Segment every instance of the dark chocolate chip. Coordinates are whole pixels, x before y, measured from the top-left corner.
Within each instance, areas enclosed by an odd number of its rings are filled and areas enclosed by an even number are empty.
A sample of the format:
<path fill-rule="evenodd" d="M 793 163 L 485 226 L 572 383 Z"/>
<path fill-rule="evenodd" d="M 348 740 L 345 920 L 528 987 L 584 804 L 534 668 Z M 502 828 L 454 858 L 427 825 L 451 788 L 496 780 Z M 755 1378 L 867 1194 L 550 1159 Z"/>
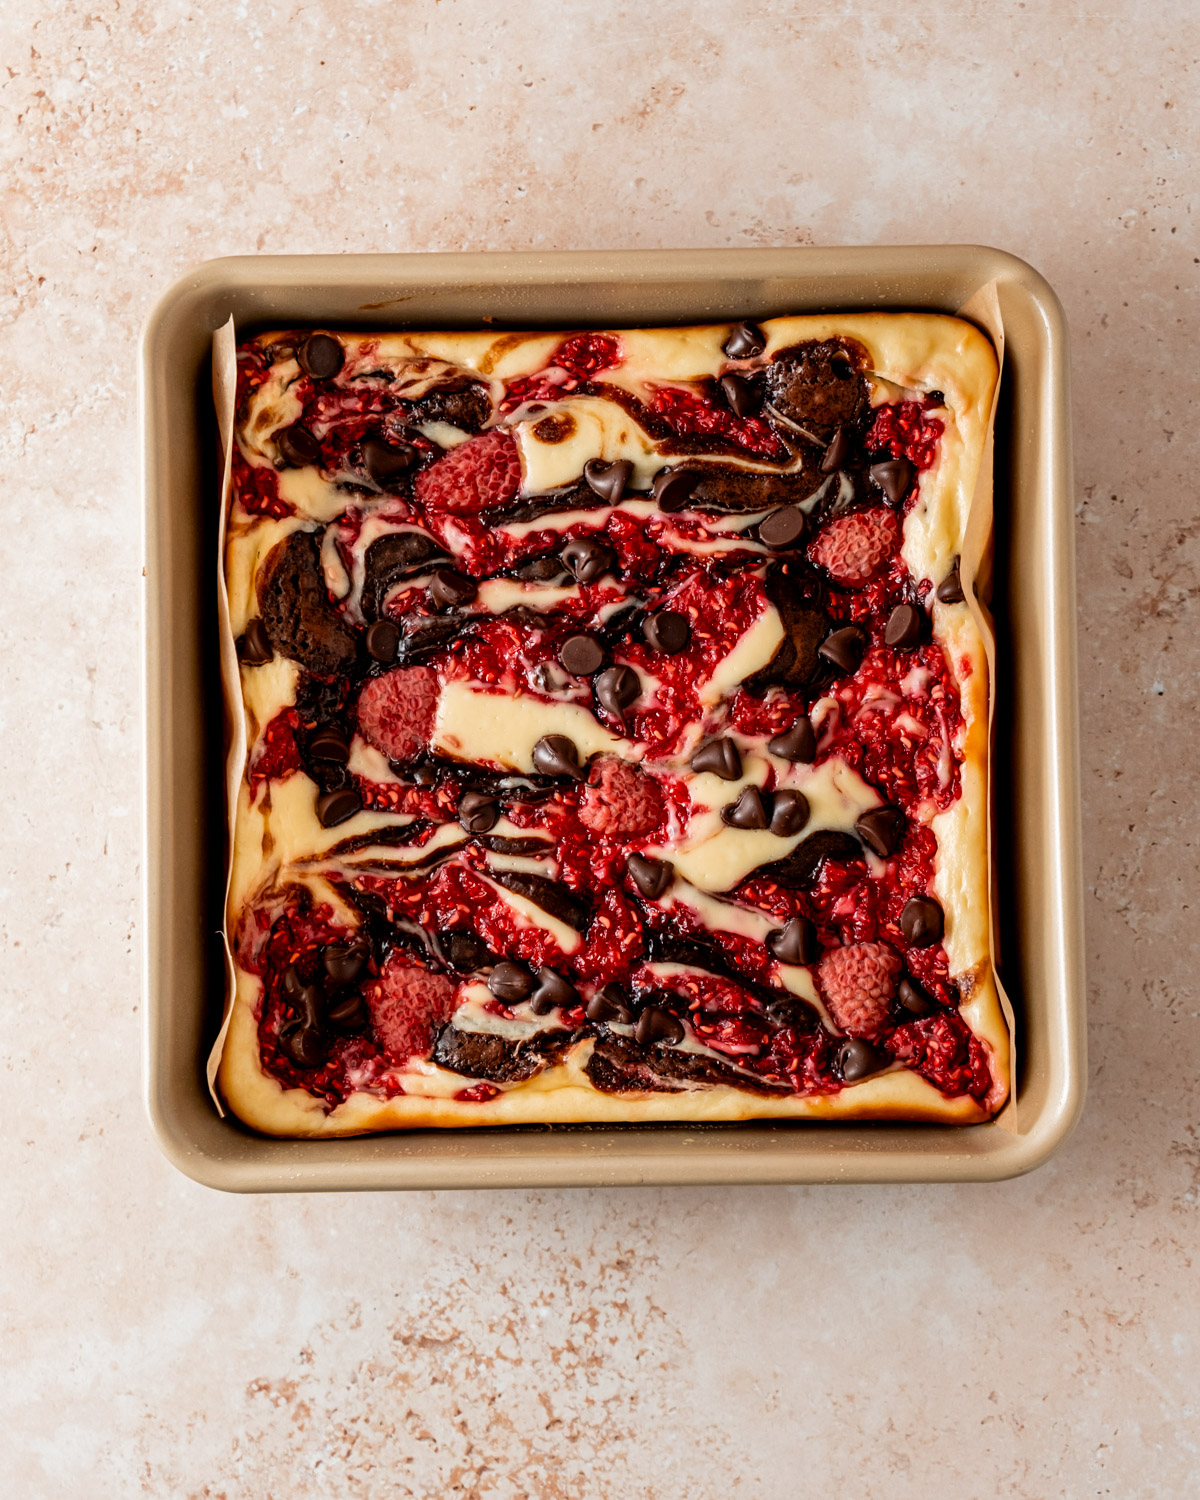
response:
<path fill-rule="evenodd" d="M 791 965 L 811 965 L 820 953 L 815 925 L 806 917 L 798 916 L 790 919 L 783 928 L 774 930 L 767 935 L 766 942 L 769 951 L 779 962 Z"/>
<path fill-rule="evenodd" d="M 940 941 L 944 931 L 944 917 L 942 908 L 936 900 L 928 896 L 914 896 L 906 903 L 900 915 L 900 926 L 905 939 L 911 946 L 921 948 L 930 946 Z"/>
<path fill-rule="evenodd" d="M 284 973 L 282 983 L 285 994 L 294 999 L 299 994 L 302 987 L 302 982 L 297 966 L 292 963 Z"/>
<path fill-rule="evenodd" d="M 661 510 L 669 513 L 683 510 L 691 498 L 702 477 L 701 473 L 694 469 L 667 468 L 662 470 L 656 475 L 651 488 L 652 498 Z"/>
<path fill-rule="evenodd" d="M 487 987 L 493 996 L 504 1003 L 510 1005 L 519 1003 L 530 995 L 535 987 L 533 977 L 523 965 L 509 961 L 502 961 L 496 965 L 487 981 Z"/>
<path fill-rule="evenodd" d="M 731 781 L 740 779 L 743 773 L 743 766 L 740 752 L 732 739 L 725 735 L 710 740 L 700 746 L 691 757 L 690 770 L 715 774 L 723 780 Z"/>
<path fill-rule="evenodd" d="M 761 522 L 758 528 L 759 539 L 766 545 L 777 550 L 794 548 L 803 537 L 806 527 L 806 519 L 804 513 L 798 506 L 788 505 L 775 510 Z"/>
<path fill-rule="evenodd" d="M 897 851 L 903 841 L 906 828 L 905 814 L 898 808 L 886 805 L 863 813 L 856 822 L 855 830 L 862 841 L 873 853 L 882 858 L 890 857 Z"/>
<path fill-rule="evenodd" d="M 410 773 L 411 778 L 416 785 L 428 787 L 436 785 L 439 779 L 439 773 L 437 767 L 433 765 L 423 765 L 413 768 Z"/>
<path fill-rule="evenodd" d="M 336 985 L 347 986 L 356 980 L 365 966 L 368 956 L 368 948 L 364 943 L 355 941 L 327 945 L 323 952 L 323 962 L 326 973 Z"/>
<path fill-rule="evenodd" d="M 936 591 L 936 598 L 943 603 L 957 603 L 963 601 L 964 596 L 961 584 L 959 560 L 956 558 L 952 568 L 938 585 Z"/>
<path fill-rule="evenodd" d="M 851 440 L 845 427 L 839 427 L 822 458 L 820 468 L 822 473 L 830 474 L 844 467 L 851 453 Z"/>
<path fill-rule="evenodd" d="M 341 343 L 336 337 L 322 333 L 313 333 L 297 349 L 297 358 L 304 372 L 316 379 L 327 379 L 336 375 L 342 368 L 345 356 Z"/>
<path fill-rule="evenodd" d="M 890 1054 L 860 1038 L 850 1038 L 843 1043 L 837 1055 L 837 1069 L 845 1083 L 851 1083 L 886 1069 L 892 1061 Z"/>
<path fill-rule="evenodd" d="M 320 464 L 322 452 L 320 443 L 313 433 L 299 424 L 276 431 L 275 437 L 276 447 L 281 458 L 289 465 L 295 467 L 302 467 Z"/>
<path fill-rule="evenodd" d="M 564 978 L 551 968 L 543 966 L 536 973 L 537 986 L 530 998 L 530 1007 L 534 1014 L 543 1015 L 555 1007 L 570 1008 L 577 1004 L 579 999 L 578 991 Z"/>
<path fill-rule="evenodd" d="M 808 800 L 801 792 L 793 790 L 782 790 L 774 794 L 769 827 L 771 832 L 780 837 L 791 837 L 800 832 L 809 820 L 810 810 Z"/>
<path fill-rule="evenodd" d="M 579 584 L 592 582 L 615 567 L 616 555 L 612 548 L 587 536 L 572 539 L 558 555 Z"/>
<path fill-rule="evenodd" d="M 678 654 L 688 645 L 691 633 L 690 622 L 686 615 L 672 610 L 662 610 L 645 618 L 642 627 L 644 638 L 651 647 L 668 655 Z"/>
<path fill-rule="evenodd" d="M 368 474 L 381 488 L 386 489 L 394 485 L 408 474 L 417 460 L 417 450 L 409 444 L 390 445 L 378 439 L 372 438 L 362 442 L 363 462 Z"/>
<path fill-rule="evenodd" d="M 282 1050 L 296 1066 L 306 1071 L 312 1071 L 322 1066 L 327 1056 L 326 1045 L 315 1027 L 305 1023 L 300 1023 L 281 1031 L 279 1039 Z"/>
<path fill-rule="evenodd" d="M 747 379 L 739 375 L 730 373 L 720 379 L 720 387 L 729 407 L 735 415 L 741 418 L 752 416 L 762 407 L 762 392 Z"/>
<path fill-rule="evenodd" d="M 618 504 L 633 475 L 633 464 L 627 460 L 608 462 L 598 459 L 592 459 L 585 464 L 583 472 L 584 480 L 594 493 L 611 504 Z"/>
<path fill-rule="evenodd" d="M 352 1033 L 364 1029 L 368 1020 L 368 1013 L 362 998 L 357 995 L 349 995 L 338 1001 L 327 1011 L 326 1020 L 333 1029 L 341 1033 Z"/>
<path fill-rule="evenodd" d="M 937 1007 L 935 1002 L 926 990 L 908 977 L 904 977 L 899 981 L 896 998 L 901 1006 L 914 1015 L 923 1016 L 932 1013 Z"/>
<path fill-rule="evenodd" d="M 301 985 L 294 995 L 295 1002 L 301 1011 L 303 1024 L 316 1027 L 321 1008 L 321 989 L 315 984 Z"/>
<path fill-rule="evenodd" d="M 755 322 L 743 321 L 734 326 L 723 348 L 725 355 L 731 359 L 743 359 L 756 357 L 765 350 L 766 340 L 764 332 Z"/>
<path fill-rule="evenodd" d="M 361 810 L 362 803 L 359 792 L 353 788 L 344 788 L 339 790 L 324 793 L 317 798 L 316 809 L 318 819 L 322 826 L 327 828 L 335 826 L 347 820 Z"/>
<path fill-rule="evenodd" d="M 594 688 L 595 696 L 600 706 L 616 717 L 622 718 L 626 710 L 634 704 L 641 695 L 642 685 L 636 673 L 627 666 L 613 666 L 601 673 L 595 680 Z"/>
<path fill-rule="evenodd" d="M 373 659 L 384 664 L 389 664 L 395 661 L 399 649 L 401 634 L 399 628 L 394 621 L 385 618 L 374 621 L 367 629 L 365 640 L 366 650 Z"/>
<path fill-rule="evenodd" d="M 587 1004 L 586 1013 L 588 1019 L 594 1022 L 613 1022 L 627 1024 L 634 1018 L 628 995 L 623 986 L 617 983 L 611 983 L 598 992 Z"/>
<path fill-rule="evenodd" d="M 767 829 L 768 825 L 768 817 L 761 793 L 757 787 L 749 786 L 743 790 L 736 802 L 726 805 L 722 810 L 722 818 L 728 825 L 745 830 Z"/>
<path fill-rule="evenodd" d="M 635 1025 L 634 1038 L 641 1045 L 662 1042 L 671 1046 L 684 1040 L 685 1030 L 679 1019 L 669 1011 L 656 1006 L 648 1006 L 640 1014 Z"/>
<path fill-rule="evenodd" d="M 308 741 L 308 753 L 312 759 L 342 766 L 348 762 L 350 750 L 349 742 L 343 730 L 334 725 L 325 725 L 317 730 Z"/>
<path fill-rule="evenodd" d="M 548 776 L 568 776 L 576 780 L 582 779 L 584 772 L 580 765 L 577 747 L 568 737 L 560 735 L 550 735 L 542 738 L 533 746 L 532 759 L 536 770 Z"/>
<path fill-rule="evenodd" d="M 439 943 L 447 961 L 451 967 L 459 971 L 470 971 L 479 969 L 489 962 L 491 955 L 486 945 L 474 932 L 459 930 L 441 934 Z"/>
<path fill-rule="evenodd" d="M 497 799 L 475 791 L 465 791 L 459 801 L 457 811 L 459 823 L 465 831 L 475 834 L 487 833 L 494 827 L 499 818 L 500 810 Z"/>
<path fill-rule="evenodd" d="M 911 649 L 920 643 L 924 630 L 925 617 L 923 611 L 911 603 L 903 603 L 894 607 L 888 618 L 885 630 L 885 642 L 888 646 L 900 649 Z"/>
<path fill-rule="evenodd" d="M 657 899 L 670 886 L 674 873 L 674 866 L 670 862 L 652 858 L 635 853 L 630 853 L 627 858 L 626 864 L 627 870 L 637 889 L 648 899 Z"/>
<path fill-rule="evenodd" d="M 474 580 L 455 570 L 442 568 L 434 571 L 429 588 L 431 600 L 438 608 L 455 608 L 475 600 L 478 593 L 478 586 Z"/>
<path fill-rule="evenodd" d="M 909 460 L 902 458 L 884 460 L 870 465 L 868 473 L 871 479 L 883 492 L 888 505 L 896 506 L 900 504 L 908 490 L 915 470 Z"/>
<path fill-rule="evenodd" d="M 810 763 L 815 759 L 816 749 L 815 733 L 809 716 L 801 715 L 789 729 L 771 739 L 768 743 L 768 750 L 775 755 L 793 762 Z"/>
<path fill-rule="evenodd" d="M 570 636 L 563 644 L 559 653 L 559 660 L 565 670 L 575 676 L 584 677 L 593 675 L 603 666 L 605 653 L 601 644 L 594 636 L 584 633 Z"/>
<path fill-rule="evenodd" d="M 274 653 L 265 625 L 260 617 L 255 617 L 248 622 L 244 634 L 237 643 L 239 659 L 246 665 L 261 665 L 273 660 Z"/>
<path fill-rule="evenodd" d="M 819 656 L 842 672 L 854 673 L 860 664 L 868 643 L 866 634 L 859 626 L 851 625 L 839 629 L 828 635 L 818 648 Z"/>

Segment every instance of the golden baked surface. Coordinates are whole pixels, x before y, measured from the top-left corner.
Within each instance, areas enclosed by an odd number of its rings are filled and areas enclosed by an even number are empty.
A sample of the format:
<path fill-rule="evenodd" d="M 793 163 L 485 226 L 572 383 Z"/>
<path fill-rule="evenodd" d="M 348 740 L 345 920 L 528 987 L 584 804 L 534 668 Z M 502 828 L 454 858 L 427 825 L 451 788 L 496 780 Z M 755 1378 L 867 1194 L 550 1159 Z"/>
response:
<path fill-rule="evenodd" d="M 248 1125 L 281 1136 L 503 1123 L 811 1118 L 986 1119 L 1005 1102 L 1009 1045 L 988 953 L 987 662 L 956 575 L 997 373 L 991 345 L 968 323 L 943 316 L 878 314 L 596 333 L 264 334 L 241 347 L 223 576 L 240 665 L 228 707 L 245 722 L 247 754 L 238 774 L 227 927 L 236 980 L 219 1078 L 225 1100 Z"/>

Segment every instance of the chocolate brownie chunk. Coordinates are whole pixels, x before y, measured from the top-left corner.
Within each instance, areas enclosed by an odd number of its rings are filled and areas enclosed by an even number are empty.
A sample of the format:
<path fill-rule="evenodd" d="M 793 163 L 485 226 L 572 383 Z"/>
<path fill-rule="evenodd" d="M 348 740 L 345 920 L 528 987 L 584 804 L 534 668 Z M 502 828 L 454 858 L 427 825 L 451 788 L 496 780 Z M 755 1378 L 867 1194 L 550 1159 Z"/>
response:
<path fill-rule="evenodd" d="M 827 443 L 836 428 L 853 424 L 865 413 L 868 403 L 867 384 L 861 372 L 866 352 L 846 340 L 827 340 L 798 345 L 779 353 L 766 372 L 768 400 L 781 414 L 809 430 Z"/>
<path fill-rule="evenodd" d="M 365 617 L 371 621 L 378 616 L 384 600 L 392 588 L 415 570 L 422 567 L 436 557 L 444 559 L 445 555 L 431 538 L 419 532 L 408 531 L 390 534 L 379 538 L 370 545 L 365 555 L 362 609 Z"/>
<path fill-rule="evenodd" d="M 257 591 L 262 618 L 273 648 L 314 673 L 328 677 L 346 671 L 357 657 L 357 638 L 330 601 L 320 561 L 320 546 L 315 532 L 295 531 L 272 549 L 258 575 Z"/>
<path fill-rule="evenodd" d="M 442 1067 L 465 1076 L 501 1083 L 515 1082 L 527 1079 L 547 1066 L 557 1062 L 570 1044 L 570 1034 L 565 1031 L 557 1033 L 542 1033 L 524 1042 L 514 1042 L 494 1034 L 461 1031 L 448 1023 L 439 1034 L 431 1054 L 432 1061 Z"/>
<path fill-rule="evenodd" d="M 436 388 L 412 404 L 412 421 L 416 424 L 427 422 L 443 422 L 471 433 L 479 432 L 491 414 L 491 401 L 487 389 L 476 382 L 458 387 L 450 386 Z"/>
<path fill-rule="evenodd" d="M 775 655 L 765 668 L 746 680 L 745 687 L 752 693 L 759 693 L 771 684 L 784 684 L 790 687 L 805 687 L 815 678 L 821 665 L 818 650 L 828 632 L 829 618 L 817 597 L 807 597 L 798 585 L 796 575 L 776 566 L 769 572 L 764 585 L 767 595 L 778 611 L 785 635 Z"/>
<path fill-rule="evenodd" d="M 769 510 L 775 507 L 799 504 L 815 493 L 825 479 L 816 466 L 791 474 L 752 473 L 729 466 L 714 465 L 706 468 L 691 494 L 691 504 L 698 508 L 735 513 Z"/>
<path fill-rule="evenodd" d="M 703 1055 L 681 1052 L 672 1047 L 646 1048 L 622 1037 L 604 1036 L 597 1039 L 586 1070 L 593 1085 L 604 1093 L 651 1092 L 674 1092 L 679 1089 L 701 1085 L 728 1084 L 766 1096 L 789 1093 L 748 1077 Z"/>
<path fill-rule="evenodd" d="M 785 858 L 759 867 L 753 874 L 753 879 L 768 878 L 789 889 L 805 889 L 811 885 L 825 859 L 848 860 L 862 857 L 862 845 L 852 835 L 834 830 L 821 830 L 809 835 Z"/>

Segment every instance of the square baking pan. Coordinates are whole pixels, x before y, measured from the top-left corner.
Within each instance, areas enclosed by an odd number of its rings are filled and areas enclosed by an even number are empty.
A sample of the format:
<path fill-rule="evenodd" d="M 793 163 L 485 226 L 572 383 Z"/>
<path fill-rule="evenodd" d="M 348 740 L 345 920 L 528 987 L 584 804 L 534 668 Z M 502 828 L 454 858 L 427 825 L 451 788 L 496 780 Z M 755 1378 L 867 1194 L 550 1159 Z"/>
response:
<path fill-rule="evenodd" d="M 1048 284 L 1022 260 L 982 246 L 533 253 L 236 257 L 208 262 L 175 283 L 158 301 L 143 327 L 140 374 L 144 491 L 146 809 L 144 827 L 146 1080 L 148 1111 L 164 1153 L 183 1172 L 215 1188 L 252 1191 L 673 1184 L 995 1180 L 1035 1168 L 1063 1142 L 1081 1112 L 1085 1078 L 1085 1017 L 1068 353 L 1063 311 Z M 1007 340 L 996 438 L 997 739 L 994 763 L 1001 973 L 1016 1008 L 1017 1125 L 762 1123 L 430 1130 L 321 1141 L 269 1140 L 218 1114 L 207 1091 L 203 1063 L 219 1026 L 225 990 L 220 930 L 225 854 L 222 724 L 215 609 L 218 479 L 210 381 L 211 336 L 232 313 L 242 334 L 269 326 L 403 327 L 617 327 L 769 317 L 788 313 L 882 309 L 955 311 L 989 281 L 996 284 Z"/>

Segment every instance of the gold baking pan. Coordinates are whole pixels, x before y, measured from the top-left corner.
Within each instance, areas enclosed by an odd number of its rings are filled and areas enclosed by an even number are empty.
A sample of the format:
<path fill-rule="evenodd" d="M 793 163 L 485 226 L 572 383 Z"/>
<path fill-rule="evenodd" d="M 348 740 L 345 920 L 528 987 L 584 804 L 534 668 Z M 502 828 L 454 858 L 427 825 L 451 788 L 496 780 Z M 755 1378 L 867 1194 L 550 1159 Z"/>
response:
<path fill-rule="evenodd" d="M 144 826 L 146 1085 L 150 1119 L 167 1158 L 197 1181 L 231 1191 L 278 1191 L 591 1185 L 996 1180 L 1037 1167 L 1066 1139 L 1082 1108 L 1085 1073 L 1085 1018 L 1068 353 L 1063 311 L 1048 284 L 1022 260 L 981 246 L 746 250 L 252 257 L 209 261 L 168 288 L 145 321 L 141 349 L 141 436 L 143 448 L 146 801 Z M 225 982 L 220 934 L 225 858 L 222 719 L 216 628 L 217 445 L 209 382 L 212 333 L 232 315 L 241 334 L 263 326 L 412 327 L 627 327 L 837 310 L 912 309 L 951 312 L 994 283 L 1005 333 L 1005 362 L 996 428 L 994 612 L 997 624 L 996 741 L 993 765 L 1000 972 L 1016 1013 L 1016 1108 L 997 1122 L 971 1126 L 812 1123 L 459 1129 L 313 1141 L 262 1138 L 214 1109 L 203 1064 L 220 1022 Z"/>

